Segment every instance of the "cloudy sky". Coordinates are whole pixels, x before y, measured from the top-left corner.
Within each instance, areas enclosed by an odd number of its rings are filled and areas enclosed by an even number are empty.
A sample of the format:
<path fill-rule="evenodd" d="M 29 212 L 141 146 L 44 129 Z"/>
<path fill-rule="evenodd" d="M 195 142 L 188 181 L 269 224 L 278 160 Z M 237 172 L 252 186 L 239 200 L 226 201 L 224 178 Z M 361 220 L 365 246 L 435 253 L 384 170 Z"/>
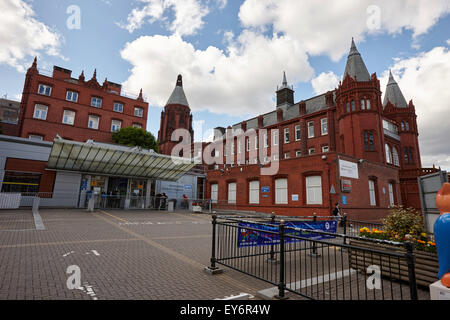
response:
<path fill-rule="evenodd" d="M 88 78 L 97 67 L 97 78 L 124 84 L 124 90 L 135 94 L 142 87 L 150 105 L 148 128 L 155 136 L 159 128 L 160 113 L 174 87 L 178 73 L 183 75 L 185 89 L 196 123 L 196 141 L 208 138 L 213 127 L 230 125 L 256 115 L 273 110 L 276 87 L 281 84 L 282 72 L 286 71 L 289 83 L 294 86 L 296 102 L 336 87 L 343 74 L 352 36 L 371 74 L 377 72 L 384 91 L 389 69 L 393 72 L 407 100 L 413 100 L 416 106 L 420 131 L 420 143 L 423 166 L 435 164 L 450 171 L 450 51 L 450 0 L 314 0 L 138 0 L 132 1 L 102 0 L 0 0 L 0 95 L 19 100 L 25 72 L 36 55 L 40 69 L 49 70 L 55 65 L 71 69 L 76 78 L 83 70 Z"/>

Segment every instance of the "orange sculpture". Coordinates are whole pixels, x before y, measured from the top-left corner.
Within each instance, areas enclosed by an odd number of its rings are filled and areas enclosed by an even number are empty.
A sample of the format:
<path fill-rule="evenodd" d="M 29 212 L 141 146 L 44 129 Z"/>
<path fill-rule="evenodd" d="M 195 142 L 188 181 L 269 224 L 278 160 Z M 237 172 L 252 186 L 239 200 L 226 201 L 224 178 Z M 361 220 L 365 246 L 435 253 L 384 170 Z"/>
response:
<path fill-rule="evenodd" d="M 450 183 L 445 183 L 436 196 L 436 204 L 441 214 L 434 226 L 435 241 L 437 247 L 439 263 L 439 272 L 438 277 L 440 278 L 443 285 L 450 288 Z"/>

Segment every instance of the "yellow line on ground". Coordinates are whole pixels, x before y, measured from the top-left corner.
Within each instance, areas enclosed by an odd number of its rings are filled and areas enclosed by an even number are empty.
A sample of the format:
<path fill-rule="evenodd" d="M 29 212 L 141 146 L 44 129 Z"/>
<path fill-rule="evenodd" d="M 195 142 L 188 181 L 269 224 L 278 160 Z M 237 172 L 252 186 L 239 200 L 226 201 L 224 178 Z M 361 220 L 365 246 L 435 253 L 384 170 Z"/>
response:
<path fill-rule="evenodd" d="M 118 217 L 107 212 L 102 210 L 97 210 L 102 213 L 110 216 L 116 219 L 126 223 L 130 223 L 130 222 L 124 219 Z"/>

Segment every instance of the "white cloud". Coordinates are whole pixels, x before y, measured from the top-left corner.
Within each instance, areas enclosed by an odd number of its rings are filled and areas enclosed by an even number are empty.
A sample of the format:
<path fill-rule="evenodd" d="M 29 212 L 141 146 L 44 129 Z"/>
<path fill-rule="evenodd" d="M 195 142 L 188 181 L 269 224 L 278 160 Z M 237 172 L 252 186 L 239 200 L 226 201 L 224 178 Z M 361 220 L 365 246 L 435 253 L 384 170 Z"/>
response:
<path fill-rule="evenodd" d="M 203 18 L 209 13 L 209 9 L 206 3 L 200 0 L 139 0 L 145 5 L 141 8 L 134 8 L 127 18 L 127 25 L 119 24 L 119 26 L 127 30 L 131 33 L 140 28 L 146 22 L 153 23 L 157 21 L 164 21 L 167 25 L 167 29 L 172 32 L 179 35 L 192 35 L 202 28 L 204 24 Z M 167 15 L 172 10 L 175 18 L 169 24 Z M 222 0 L 218 3 L 219 7 L 226 6 L 226 0 Z"/>
<path fill-rule="evenodd" d="M 313 55 L 326 54 L 336 61 L 340 59 L 348 50 L 351 37 L 353 37 L 358 41 L 364 40 L 366 35 L 380 33 L 398 34 L 404 30 L 411 30 L 414 37 L 424 34 L 436 23 L 439 18 L 450 12 L 450 0 L 437 0 L 433 1 L 423 0 L 412 1 L 408 0 L 343 0 L 337 1 L 321 0 L 309 1 L 287 0 L 246 0 L 240 9 L 239 17 L 243 26 L 249 28 L 266 28 L 272 25 L 275 32 L 283 33 L 294 39 L 301 41 L 308 53 Z"/>
<path fill-rule="evenodd" d="M 325 93 L 329 91 L 333 90 L 338 87 L 340 78 L 335 74 L 331 71 L 327 73 L 322 73 L 311 81 L 314 91 L 317 95 Z"/>
<path fill-rule="evenodd" d="M 437 47 L 429 51 L 421 53 L 414 57 L 406 59 L 396 59 L 394 64 L 391 68 L 394 75 L 408 103 L 412 98 L 416 109 L 417 118 L 419 129 L 419 137 L 423 166 L 429 167 L 435 164 L 444 168 L 450 171 L 450 127 L 448 124 L 449 112 L 448 101 L 450 101 L 450 90 L 447 89 L 450 82 L 450 52 L 448 47 Z M 388 71 L 385 71 L 380 81 L 382 90 L 385 90 L 388 79 Z"/>
<path fill-rule="evenodd" d="M 54 56 L 59 56 L 59 50 L 61 37 L 58 33 L 36 19 L 35 14 L 30 5 L 21 0 L 1 0 L 0 5 L 0 62 L 14 67 L 22 73 L 25 69 L 25 64 L 29 65 L 29 61 L 25 61 L 27 58 L 39 55 L 39 52 L 44 52 L 49 55 Z"/>
<path fill-rule="evenodd" d="M 285 70 L 292 81 L 309 81 L 313 75 L 313 71 L 309 64 L 307 55 L 301 48 L 299 42 L 286 36 L 275 36 L 269 38 L 257 33 L 245 30 L 237 39 L 228 38 L 229 43 L 225 52 L 211 46 L 204 50 L 197 50 L 192 44 L 185 41 L 178 35 L 166 36 L 149 36 L 141 37 L 132 42 L 127 44 L 121 52 L 122 58 L 130 62 L 132 66 L 131 75 L 123 86 L 135 91 L 142 87 L 150 99 L 150 103 L 164 107 L 174 87 L 177 75 L 183 74 L 184 87 L 191 109 L 195 111 L 207 109 L 212 112 L 221 114 L 240 115 L 250 114 L 255 115 L 268 111 L 274 110 L 274 104 L 272 100 L 275 94 L 276 86 L 281 84 L 282 78 L 282 71 Z"/>

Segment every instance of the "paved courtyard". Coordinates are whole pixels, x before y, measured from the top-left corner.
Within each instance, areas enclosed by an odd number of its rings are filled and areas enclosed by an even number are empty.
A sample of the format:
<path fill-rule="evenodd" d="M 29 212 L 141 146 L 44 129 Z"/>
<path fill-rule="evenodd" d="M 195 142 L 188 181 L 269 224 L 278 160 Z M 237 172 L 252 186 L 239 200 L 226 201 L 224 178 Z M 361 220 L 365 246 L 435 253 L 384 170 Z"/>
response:
<path fill-rule="evenodd" d="M 256 297 L 261 290 L 269 290 L 274 286 L 228 268 L 224 268 L 224 273 L 212 276 L 202 270 L 209 264 L 211 249 L 211 216 L 204 214 L 170 213 L 158 211 L 130 211 L 98 210 L 92 213 L 83 210 L 41 209 L 39 215 L 35 215 L 29 210 L 0 210 L 0 299 L 62 299 L 95 300 L 127 299 L 140 300 L 209 300 L 239 294 L 244 292 Z M 73 277 L 77 270 L 81 274 L 81 289 L 69 289 L 67 284 L 72 283 Z M 421 298 L 427 299 L 428 293 L 421 292 Z M 300 299 L 300 296 L 288 295 L 293 299 Z"/>

